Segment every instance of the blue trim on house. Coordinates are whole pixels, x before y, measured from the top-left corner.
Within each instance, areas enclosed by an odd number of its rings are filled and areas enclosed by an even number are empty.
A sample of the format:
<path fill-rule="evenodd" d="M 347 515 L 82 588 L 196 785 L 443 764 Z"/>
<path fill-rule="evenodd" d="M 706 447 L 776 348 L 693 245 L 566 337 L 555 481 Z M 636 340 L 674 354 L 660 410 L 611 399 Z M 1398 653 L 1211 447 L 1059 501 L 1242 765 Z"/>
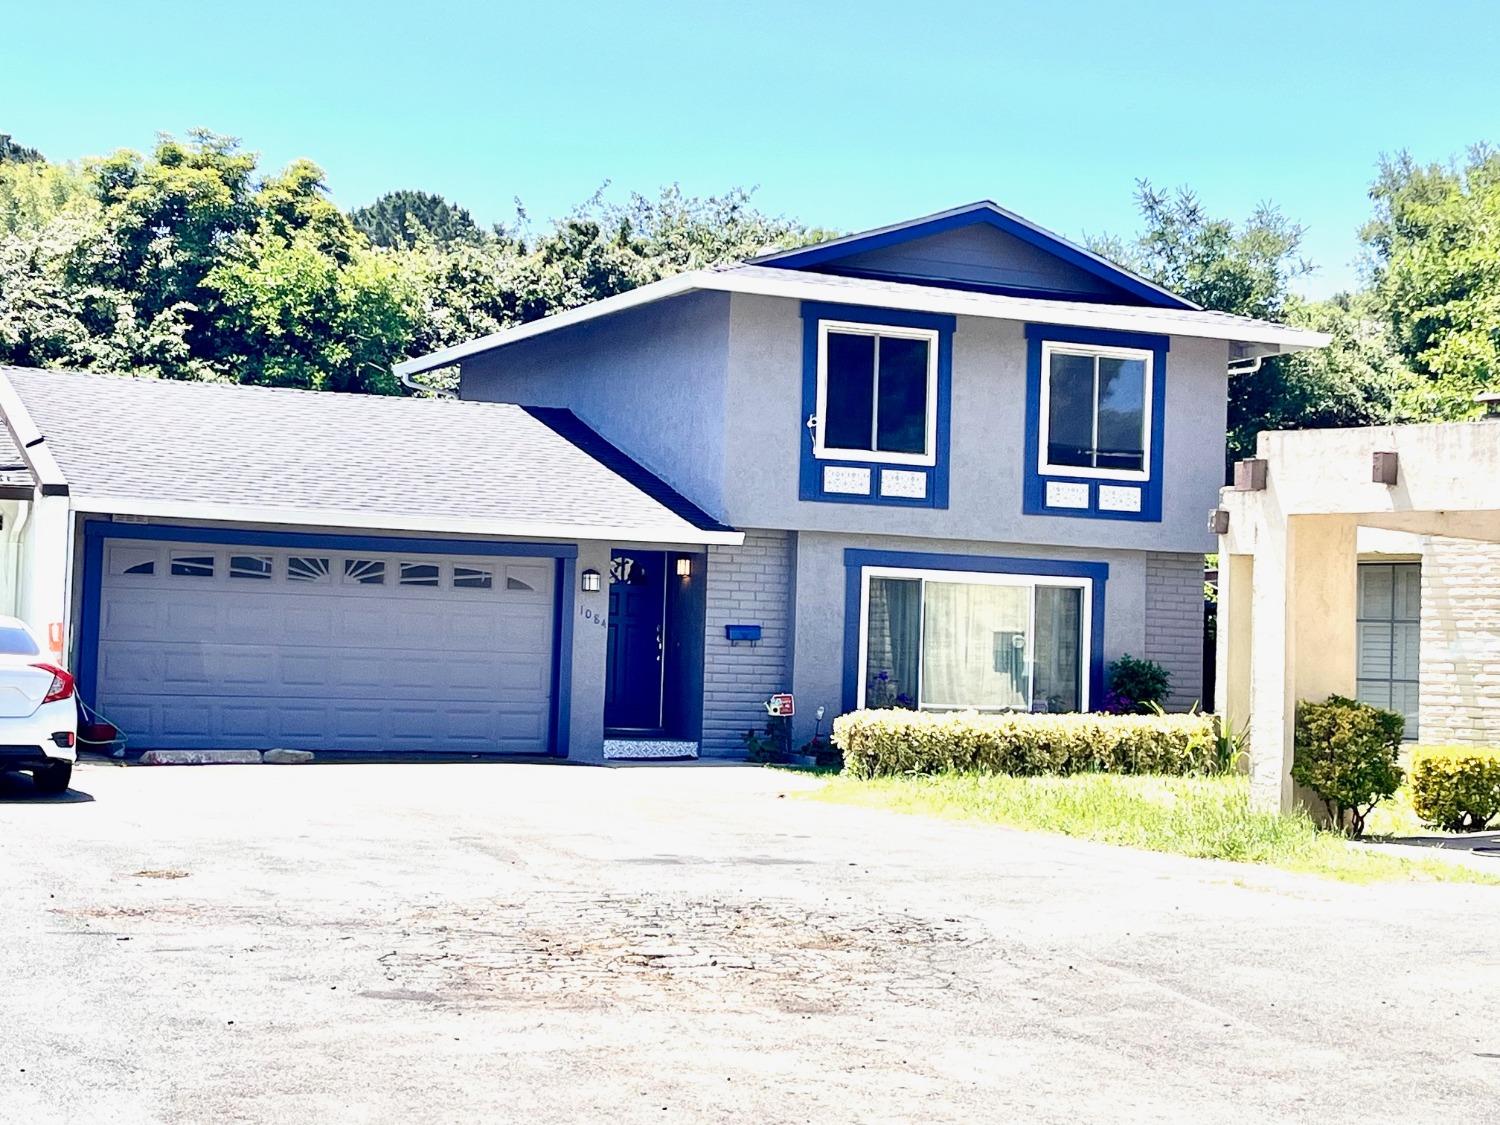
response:
<path fill-rule="evenodd" d="M 1022 514 L 1145 522 L 1161 522 L 1164 480 L 1164 444 L 1169 336 L 1034 323 L 1026 325 L 1027 359 Z M 1039 471 L 1042 352 L 1044 342 L 1135 348 L 1152 352 L 1151 448 L 1148 480 L 1142 481 L 1117 480 L 1049 473 L 1044 475 Z M 1051 507 L 1046 504 L 1046 487 L 1049 482 L 1077 484 L 1088 489 L 1088 505 L 1082 508 Z M 1142 502 L 1139 511 L 1103 510 L 1099 504 L 1099 486 L 1139 488 Z"/>
<path fill-rule="evenodd" d="M 801 307 L 804 329 L 799 485 L 799 499 L 806 501 L 900 507 L 947 509 L 949 501 L 949 467 L 953 334 L 956 327 L 956 316 L 832 303 L 803 301 Z M 820 459 L 814 455 L 814 438 L 805 421 L 816 412 L 819 321 L 830 320 L 931 330 L 938 332 L 935 462 L 934 466 L 904 465 L 854 459 Z M 869 494 L 845 494 L 825 491 L 822 486 L 824 466 L 866 469 L 871 477 Z M 881 472 L 885 470 L 922 473 L 927 480 L 924 497 L 881 496 Z"/>
<path fill-rule="evenodd" d="M 554 603 L 552 693 L 548 752 L 559 757 L 567 757 L 570 726 L 571 663 L 577 545 L 569 544 L 284 531 L 174 524 L 126 524 L 92 518 L 83 524 L 83 571 L 74 670 L 79 695 L 90 705 L 97 699 L 97 689 L 104 540 L 117 539 L 307 548 L 316 550 L 399 552 L 504 557 L 539 557 L 556 559 L 559 585 Z"/>
<path fill-rule="evenodd" d="M 864 568 L 881 567 L 980 573 L 998 573 L 1087 579 L 1091 590 L 1089 704 L 1096 708 L 1104 698 L 1104 630 L 1109 564 L 1099 562 L 846 548 L 843 556 L 846 572 L 842 700 L 845 713 L 857 706 L 860 635 Z"/>
<path fill-rule="evenodd" d="M 949 230 L 981 223 L 990 225 L 1110 283 L 1151 307 L 1192 310 L 1200 307 L 1072 243 L 991 202 L 985 201 L 944 213 L 800 249 L 778 252 L 751 260 L 755 264 L 791 269 L 812 269 L 851 256 L 919 239 Z M 901 279 L 916 284 L 927 284 L 927 279 L 915 276 Z"/>

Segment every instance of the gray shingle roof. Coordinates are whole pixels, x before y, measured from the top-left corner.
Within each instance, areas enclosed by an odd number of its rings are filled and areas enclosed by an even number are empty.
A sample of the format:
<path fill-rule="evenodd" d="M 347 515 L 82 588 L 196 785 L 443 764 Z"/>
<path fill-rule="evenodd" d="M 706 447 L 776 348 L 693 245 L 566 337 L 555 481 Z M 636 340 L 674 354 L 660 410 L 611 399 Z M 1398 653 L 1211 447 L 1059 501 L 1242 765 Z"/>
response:
<path fill-rule="evenodd" d="M 123 376 L 0 367 L 45 437 L 81 510 L 91 501 L 142 502 L 147 514 L 162 515 L 164 504 L 225 509 L 254 509 L 336 526 L 340 516 L 380 517 L 390 529 L 431 530 L 437 524 L 484 533 L 542 536 L 554 525 L 553 537 L 631 538 L 655 542 L 703 542 L 733 534 L 573 419 L 571 429 L 511 404 L 389 397 L 130 378 Z"/>

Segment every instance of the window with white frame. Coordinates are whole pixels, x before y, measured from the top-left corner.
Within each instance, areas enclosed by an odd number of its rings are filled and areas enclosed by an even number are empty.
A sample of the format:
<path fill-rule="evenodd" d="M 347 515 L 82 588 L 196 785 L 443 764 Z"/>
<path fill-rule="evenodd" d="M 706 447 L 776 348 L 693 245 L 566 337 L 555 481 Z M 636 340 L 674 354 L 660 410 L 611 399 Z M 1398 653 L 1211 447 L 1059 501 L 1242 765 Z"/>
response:
<path fill-rule="evenodd" d="M 822 320 L 819 325 L 814 453 L 821 458 L 843 458 L 885 463 L 925 465 L 935 464 L 937 399 L 938 332 L 930 330 Z"/>
<path fill-rule="evenodd" d="M 1040 469 L 1041 473 L 1134 480 L 1148 479 L 1150 454 L 1150 412 L 1153 354 L 1146 350 L 1044 343 L 1042 363 Z"/>
<path fill-rule="evenodd" d="M 1088 580 L 1055 577 L 876 568 L 864 569 L 861 628 L 860 707 L 952 710 L 1065 712 L 1087 710 L 1091 595 Z"/>

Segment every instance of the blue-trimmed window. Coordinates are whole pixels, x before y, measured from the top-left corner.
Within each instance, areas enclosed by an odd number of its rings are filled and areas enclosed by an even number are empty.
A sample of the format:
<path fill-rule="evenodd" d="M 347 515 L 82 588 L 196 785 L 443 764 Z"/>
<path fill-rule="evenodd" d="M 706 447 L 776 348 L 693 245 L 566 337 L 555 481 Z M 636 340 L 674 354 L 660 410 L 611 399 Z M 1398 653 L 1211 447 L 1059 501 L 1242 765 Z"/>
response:
<path fill-rule="evenodd" d="M 844 707 L 1057 712 L 1088 710 L 1102 690 L 1104 601 L 1108 566 L 1102 563 L 849 549 L 845 553 L 846 576 Z"/>
<path fill-rule="evenodd" d="M 804 424 L 798 493 L 802 500 L 947 508 L 952 339 L 955 317 L 898 310 L 804 302 L 803 411 Z"/>
<path fill-rule="evenodd" d="M 1028 347 L 1025 466 L 1022 509 L 1024 513 L 1159 522 L 1161 517 L 1168 337 L 1060 326 L 1031 324 L 1027 326 Z"/>

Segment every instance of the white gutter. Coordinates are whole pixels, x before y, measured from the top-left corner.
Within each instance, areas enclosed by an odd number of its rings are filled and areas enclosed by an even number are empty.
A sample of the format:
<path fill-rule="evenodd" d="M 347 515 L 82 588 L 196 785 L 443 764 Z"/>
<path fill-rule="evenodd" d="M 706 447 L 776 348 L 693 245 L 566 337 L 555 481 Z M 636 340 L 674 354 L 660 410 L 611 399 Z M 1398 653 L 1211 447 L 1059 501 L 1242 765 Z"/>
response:
<path fill-rule="evenodd" d="M 72 499 L 74 511 L 103 515 L 129 515 L 200 522 L 279 524 L 327 529 L 332 527 L 379 531 L 475 535 L 493 537 L 574 541 L 587 540 L 672 545 L 742 545 L 744 532 L 702 530 L 684 521 L 674 525 L 596 525 L 528 520 L 493 520 L 330 509 L 301 509 L 75 494 Z"/>

